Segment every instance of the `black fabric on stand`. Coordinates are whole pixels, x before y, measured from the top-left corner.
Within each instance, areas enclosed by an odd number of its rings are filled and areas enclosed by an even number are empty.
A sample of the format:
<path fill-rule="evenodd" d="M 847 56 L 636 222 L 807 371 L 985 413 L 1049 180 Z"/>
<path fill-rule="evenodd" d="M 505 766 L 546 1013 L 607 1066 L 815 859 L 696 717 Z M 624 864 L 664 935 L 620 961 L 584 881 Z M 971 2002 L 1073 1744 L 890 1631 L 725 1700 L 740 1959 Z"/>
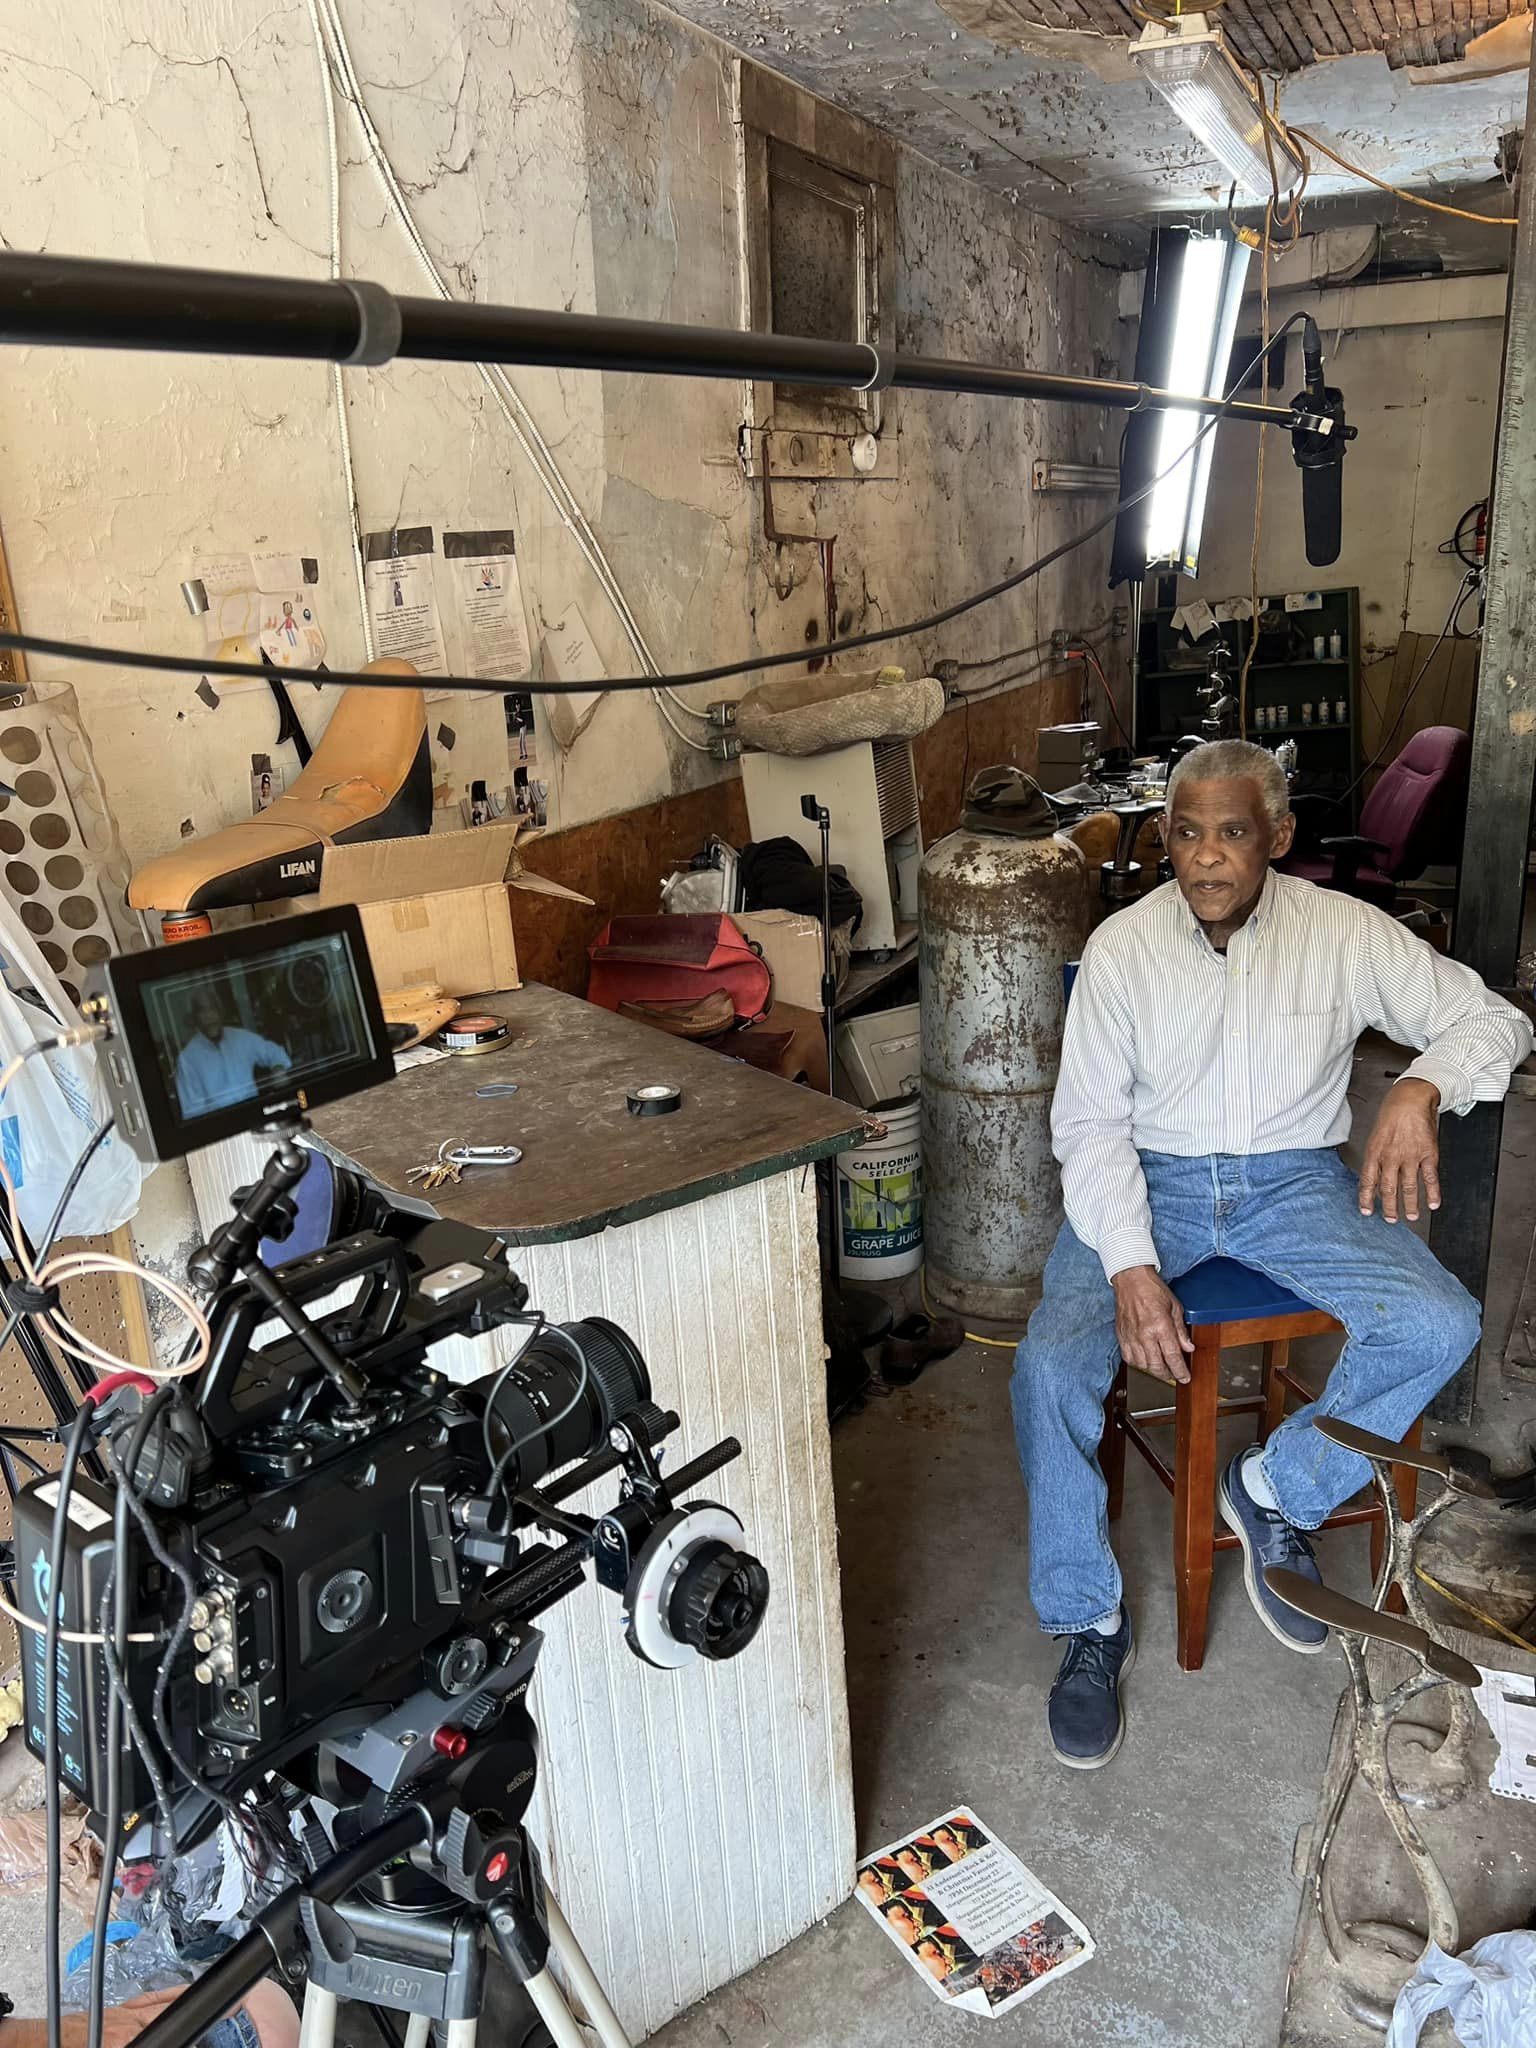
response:
<path fill-rule="evenodd" d="M 822 885 L 820 867 L 797 841 L 786 836 L 760 842 L 750 842 L 741 849 L 739 871 L 745 910 L 781 909 L 822 918 Z M 831 913 L 834 928 L 852 920 L 855 931 L 862 918 L 862 898 L 840 865 L 831 867 Z"/>

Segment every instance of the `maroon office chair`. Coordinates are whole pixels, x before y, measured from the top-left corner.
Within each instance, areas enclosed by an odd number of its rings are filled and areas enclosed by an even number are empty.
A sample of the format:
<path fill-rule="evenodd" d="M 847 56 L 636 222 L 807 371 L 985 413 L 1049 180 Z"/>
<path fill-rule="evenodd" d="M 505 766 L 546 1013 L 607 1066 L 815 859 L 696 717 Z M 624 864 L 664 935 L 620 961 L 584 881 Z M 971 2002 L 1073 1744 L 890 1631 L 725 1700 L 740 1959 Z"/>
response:
<path fill-rule="evenodd" d="M 1323 837 L 1279 862 L 1281 871 L 1356 896 L 1390 911 L 1400 884 L 1440 856 L 1454 856 L 1466 790 L 1470 743 L 1465 731 L 1439 725 L 1416 733 L 1384 772 L 1362 808 L 1357 834 Z M 1303 818 L 1307 798 L 1296 798 L 1294 807 Z"/>

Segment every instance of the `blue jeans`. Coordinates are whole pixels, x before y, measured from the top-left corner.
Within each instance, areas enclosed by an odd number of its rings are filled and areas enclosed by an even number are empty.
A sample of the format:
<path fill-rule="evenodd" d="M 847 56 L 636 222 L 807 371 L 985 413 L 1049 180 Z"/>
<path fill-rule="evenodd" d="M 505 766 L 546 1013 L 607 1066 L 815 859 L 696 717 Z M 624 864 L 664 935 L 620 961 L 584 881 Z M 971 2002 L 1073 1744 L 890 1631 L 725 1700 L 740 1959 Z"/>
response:
<path fill-rule="evenodd" d="M 1313 1414 L 1332 1415 L 1396 1442 L 1473 1351 L 1480 1334 L 1479 1306 L 1408 1227 L 1358 1212 L 1356 1177 L 1332 1150 L 1296 1150 L 1262 1155 L 1195 1158 L 1142 1154 L 1162 1278 L 1171 1282 L 1212 1256 L 1227 1256 L 1267 1274 L 1339 1320 L 1348 1336 L 1319 1401 L 1297 1410 L 1273 1434 L 1263 1454 L 1263 1470 L 1288 1521 L 1312 1529 L 1365 1482 L 1369 1467 L 1309 1426 Z M 1030 1500 L 1030 1595 L 1043 1629 L 1053 1634 L 1079 1632 L 1115 1613 L 1123 1582 L 1108 1540 L 1107 1488 L 1097 1459 L 1106 1399 L 1118 1365 L 1114 1296 L 1098 1258 L 1065 1223 L 1045 1268 L 1042 1297 L 1016 1354 L 1012 1392 L 1019 1455 Z"/>

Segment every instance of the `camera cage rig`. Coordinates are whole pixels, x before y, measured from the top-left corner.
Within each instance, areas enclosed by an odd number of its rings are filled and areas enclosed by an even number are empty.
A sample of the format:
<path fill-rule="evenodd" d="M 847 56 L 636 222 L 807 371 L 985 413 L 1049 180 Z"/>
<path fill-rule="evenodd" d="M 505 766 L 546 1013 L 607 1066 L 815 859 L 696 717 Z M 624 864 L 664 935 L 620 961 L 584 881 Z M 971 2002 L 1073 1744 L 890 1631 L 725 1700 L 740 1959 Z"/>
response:
<path fill-rule="evenodd" d="M 624 1604 L 628 1647 L 662 1669 L 738 1655 L 762 1625 L 769 1584 L 731 1511 L 681 1496 L 741 1454 L 730 1437 L 665 1475 L 657 1451 L 680 1419 L 653 1402 L 646 1363 L 622 1330 L 599 1319 L 554 1326 L 534 1311 L 500 1238 L 394 1200 L 306 1144 L 301 1102 L 267 1098 L 246 1117 L 274 1142 L 265 1170 L 188 1264 L 207 1317 L 207 1356 L 194 1378 L 83 1389 L 91 1422 L 76 1419 L 63 1481 L 39 1477 L 17 1493 L 14 1585 L 41 1649 L 24 1660 L 27 1745 L 43 1755 L 66 1696 L 81 1753 L 60 1775 L 104 1815 L 105 1888 L 116 1865 L 125 1779 L 140 1816 L 130 1849 L 191 1846 L 263 1784 L 280 1783 L 289 1809 L 311 1806 L 302 1844 L 309 1875 L 258 1912 L 248 1933 L 141 2036 L 153 2048 L 183 2048 L 268 1970 L 295 1982 L 307 1974 L 306 2039 L 327 2048 L 337 1997 L 363 1997 L 431 2021 L 465 2048 L 481 2003 L 485 1950 L 497 1949 L 559 2043 L 580 2038 L 546 1967 L 552 1938 L 606 2044 L 624 2036 L 544 1884 L 525 1821 L 537 1774 L 538 1738 L 527 1697 L 543 1638 L 534 1620 L 593 1573 Z M 528 1325 L 524 1346 L 471 1384 L 457 1385 L 429 1363 L 434 1344 Z M 318 1249 L 268 1265 L 296 1223 L 300 1182 L 329 1174 L 341 1231 Z M 126 1027 L 114 1097 L 141 1083 L 151 1051 Z M 574 1497 L 616 1473 L 619 1497 L 604 1512 L 583 1512 Z M 102 1632 L 59 1631 L 53 1657 L 44 1639 L 72 1611 Z M 69 1395 L 61 1378 L 53 1404 L 63 1424 Z M 94 1021 L 117 1038 L 109 1002 Z M 375 1000 L 356 933 L 365 999 Z M 370 1500 L 358 1539 L 357 1493 Z"/>

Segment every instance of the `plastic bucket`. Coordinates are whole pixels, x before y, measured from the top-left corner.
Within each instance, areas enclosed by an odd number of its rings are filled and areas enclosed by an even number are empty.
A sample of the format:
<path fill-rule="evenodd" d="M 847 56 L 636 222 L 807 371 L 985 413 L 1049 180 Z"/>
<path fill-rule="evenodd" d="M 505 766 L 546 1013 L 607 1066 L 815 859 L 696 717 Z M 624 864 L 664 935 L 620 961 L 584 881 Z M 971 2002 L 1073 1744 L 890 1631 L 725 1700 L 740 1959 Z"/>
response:
<path fill-rule="evenodd" d="M 896 1102 L 877 1106 L 869 1113 L 884 1125 L 886 1134 L 838 1155 L 836 1163 L 839 1272 L 848 1280 L 890 1280 L 916 1272 L 923 1258 L 922 1162 L 919 1129 L 920 1097 L 914 1094 Z"/>

